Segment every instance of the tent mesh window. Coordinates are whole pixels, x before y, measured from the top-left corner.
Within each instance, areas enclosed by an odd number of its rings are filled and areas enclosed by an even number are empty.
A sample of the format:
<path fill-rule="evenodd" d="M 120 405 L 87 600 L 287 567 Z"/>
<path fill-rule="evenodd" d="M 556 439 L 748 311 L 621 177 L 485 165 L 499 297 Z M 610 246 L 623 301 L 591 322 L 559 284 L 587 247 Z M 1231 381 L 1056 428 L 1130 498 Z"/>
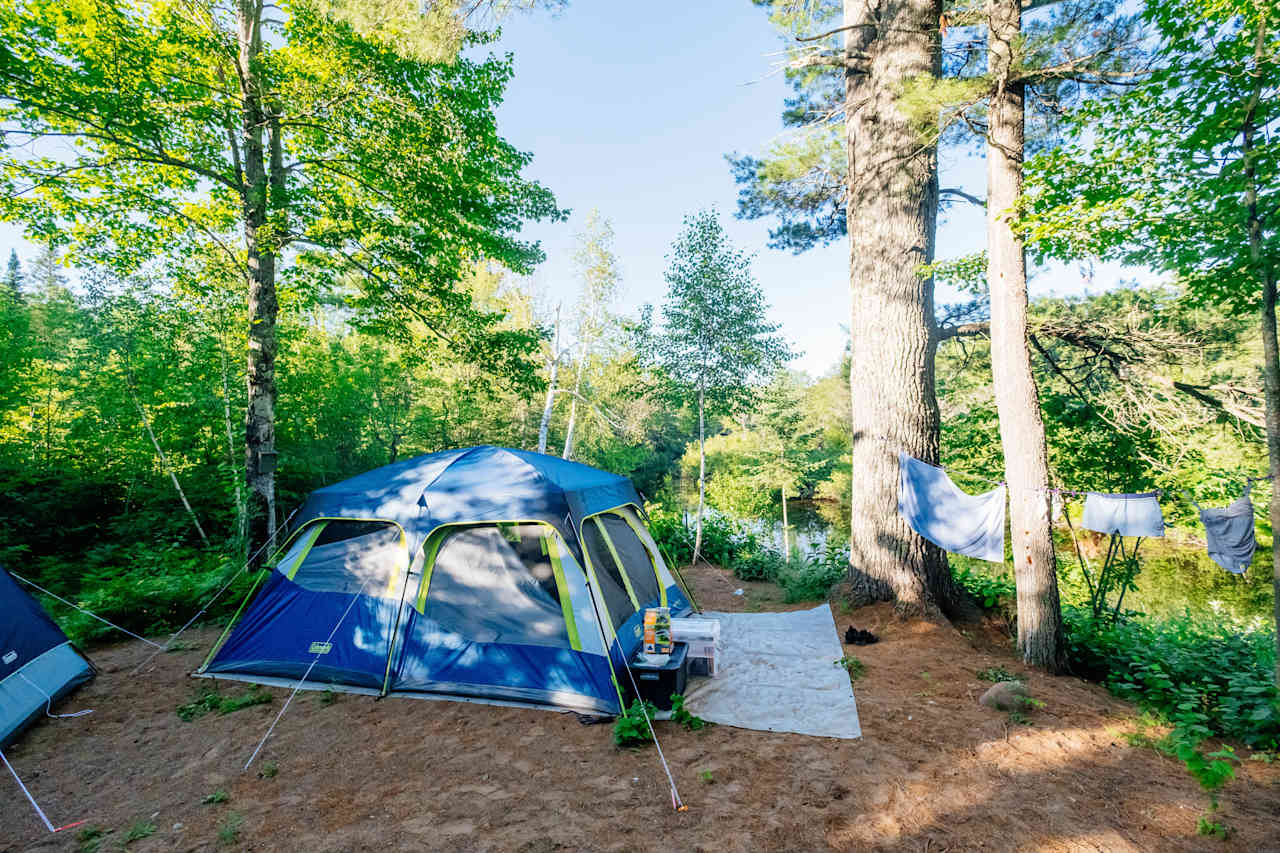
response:
<path fill-rule="evenodd" d="M 501 524 L 450 528 L 435 555 L 423 615 L 438 624 L 441 630 L 467 641 L 548 646 L 568 648 L 570 642 L 551 563 L 542 543 L 548 530 L 541 524 Z"/>
<path fill-rule="evenodd" d="M 383 595 L 397 572 L 403 568 L 408 558 L 400 527 L 388 522 L 332 520 L 327 521 L 298 566 L 293 578 L 294 582 L 311 591 L 352 594 Z M 289 555 L 280 564 L 290 566 Z"/>
<path fill-rule="evenodd" d="M 622 517 L 614 513 L 606 513 L 600 517 L 608 535 L 623 563 L 634 592 L 641 607 L 656 605 L 660 600 L 661 596 L 653 558 L 630 524 Z"/>
<path fill-rule="evenodd" d="M 604 597 L 610 620 L 616 632 L 636 610 L 631 600 L 617 564 L 597 525 L 591 519 L 582 524 L 583 540 L 589 558 L 596 571 L 596 577 Z"/>

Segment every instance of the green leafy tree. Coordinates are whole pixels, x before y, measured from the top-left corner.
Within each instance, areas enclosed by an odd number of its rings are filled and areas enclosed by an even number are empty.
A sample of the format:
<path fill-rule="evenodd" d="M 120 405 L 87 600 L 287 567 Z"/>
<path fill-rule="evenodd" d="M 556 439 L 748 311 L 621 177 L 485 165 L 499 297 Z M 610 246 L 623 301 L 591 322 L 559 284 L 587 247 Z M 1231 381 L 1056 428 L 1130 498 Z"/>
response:
<path fill-rule="evenodd" d="M 20 262 L 16 250 L 11 250 L 2 284 L 7 289 L 9 298 L 20 299 L 24 280 Z"/>
<path fill-rule="evenodd" d="M 1221 302 L 1241 311 L 1258 311 L 1262 332 L 1267 444 L 1272 475 L 1280 475 L 1280 347 L 1277 343 L 1276 298 L 1280 232 L 1280 7 L 1269 0 L 1181 0 L 1147 6 L 1144 15 L 1161 41 L 1156 72 L 1112 98 L 1091 102 L 1070 117 L 1071 144 L 1038 157 L 1029 167 L 1024 228 L 1029 242 L 1042 254 L 1066 258 L 1103 256 L 1172 272 L 1196 299 Z M 1280 548 L 1273 555 L 1277 621 L 1280 625 Z M 1280 493 L 1273 491 L 1270 508 L 1272 528 L 1280 530 Z"/>
<path fill-rule="evenodd" d="M 818 428 L 808 422 L 802 405 L 800 390 L 791 376 L 781 372 L 764 391 L 757 430 L 760 435 L 753 461 L 754 477 L 759 486 L 770 491 L 775 488 L 780 490 L 782 514 L 784 555 L 789 561 L 791 553 L 787 498 L 789 492 L 793 497 L 812 475 L 824 466 L 824 461 L 816 455 Z"/>
<path fill-rule="evenodd" d="M 583 284 L 577 307 L 577 358 L 574 383 L 571 393 L 570 412 L 562 457 L 568 459 L 572 457 L 579 401 L 582 397 L 583 382 L 597 348 L 608 331 L 610 324 L 609 308 L 619 288 L 620 278 L 617 259 L 613 249 L 614 231 L 609 221 L 602 217 L 598 209 L 593 209 L 588 215 L 573 256 Z"/>
<path fill-rule="evenodd" d="M 519 177 L 529 159 L 497 134 L 494 111 L 511 71 L 509 60 L 457 58 L 445 63 L 398 52 L 384 27 L 351 25 L 351 15 L 330 15 L 336 5 L 351 13 L 360 4 L 298 1 L 279 8 L 258 0 L 177 4 L 134 0 L 31 0 L 0 7 L 0 129 L 0 217 L 25 223 L 29 234 L 43 241 L 69 240 L 82 261 L 100 261 L 125 274 L 156 258 L 180 259 L 216 246 L 239 279 L 247 310 L 245 472 L 257 540 L 274 536 L 278 325 L 283 280 L 290 295 L 353 273 L 352 320 L 392 335 L 417 322 L 448 343 L 449 351 L 528 385 L 537 382 L 524 357 L 537 346 L 537 334 L 498 329 L 501 318 L 478 308 L 460 282 L 470 265 L 483 257 L 525 272 L 542 257 L 537 247 L 514 237 L 523 219 L 560 216 L 548 191 Z"/>
<path fill-rule="evenodd" d="M 662 329 L 652 329 L 652 308 L 647 306 L 641 321 L 643 353 L 647 362 L 661 370 L 672 398 L 695 406 L 698 414 L 699 468 L 699 495 L 693 560 L 700 556 L 706 487 L 705 440 L 707 415 L 728 415 L 756 406 L 760 387 L 791 355 L 782 337 L 776 334 L 779 325 L 767 322 L 765 297 L 751 273 L 749 256 L 731 244 L 716 213 L 705 210 L 685 217 L 681 232 L 668 256 L 669 264 L 665 277 L 669 288 L 662 309 Z"/>

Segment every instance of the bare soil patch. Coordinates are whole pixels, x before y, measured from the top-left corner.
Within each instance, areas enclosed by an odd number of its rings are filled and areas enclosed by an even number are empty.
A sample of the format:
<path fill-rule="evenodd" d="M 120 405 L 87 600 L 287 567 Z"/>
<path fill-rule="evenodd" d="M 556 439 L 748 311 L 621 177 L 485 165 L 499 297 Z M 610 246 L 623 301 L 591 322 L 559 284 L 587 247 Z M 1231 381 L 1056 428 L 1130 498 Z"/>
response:
<path fill-rule="evenodd" d="M 155 834 L 128 843 L 128 851 L 549 851 L 1088 850 L 1280 850 L 1280 766 L 1246 760 L 1223 795 L 1219 819 L 1235 831 L 1226 843 L 1195 835 L 1207 799 L 1179 764 L 1148 749 L 1130 747 L 1120 734 L 1133 728 L 1135 708 L 1078 679 L 1029 674 L 999 640 L 976 627 L 971 638 L 950 627 L 898 620 L 887 605 L 835 614 L 841 631 L 851 623 L 882 638 L 875 646 L 845 648 L 864 662 L 867 674 L 854 684 L 864 737 L 854 742 L 714 727 L 695 733 L 664 722 L 658 731 L 689 811 L 673 813 L 655 750 L 617 750 L 608 725 L 582 726 L 574 715 L 456 703 L 300 693 L 251 771 L 240 770 L 288 693 L 272 688 L 273 703 L 183 722 L 175 711 L 210 682 L 187 678 L 218 634 L 214 628 L 188 632 L 197 649 L 162 655 L 141 675 L 128 675 L 149 651 L 138 642 L 105 647 L 91 654 L 103 674 L 63 703 L 63 709 L 94 708 L 88 718 L 40 721 L 6 752 L 56 824 L 82 819 L 104 831 L 100 850 L 117 849 L 135 822 L 155 824 Z M 75 830 L 50 837 L 7 775 L 0 779 L 0 851 L 78 849 Z M 790 609 L 772 584 L 746 584 L 713 566 L 685 570 L 703 607 L 717 610 Z M 976 703 L 986 685 L 975 672 L 995 665 L 1026 675 L 1030 691 L 1047 705 L 1020 726 Z M 201 804 L 215 789 L 227 792 L 226 803 Z M 238 696 L 246 687 L 223 681 L 220 689 Z"/>

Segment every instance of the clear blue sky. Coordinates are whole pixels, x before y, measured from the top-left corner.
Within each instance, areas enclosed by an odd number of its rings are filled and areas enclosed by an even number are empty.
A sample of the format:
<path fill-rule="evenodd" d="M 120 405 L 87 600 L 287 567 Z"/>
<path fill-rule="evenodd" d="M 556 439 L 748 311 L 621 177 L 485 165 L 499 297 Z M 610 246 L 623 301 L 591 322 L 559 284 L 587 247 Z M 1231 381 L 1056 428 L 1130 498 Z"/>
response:
<path fill-rule="evenodd" d="M 768 220 L 741 222 L 732 218 L 737 190 L 723 156 L 730 152 L 756 153 L 781 132 L 780 108 L 789 90 L 773 65 L 783 44 L 750 0 L 658 0 L 625 4 L 607 0 L 572 0 L 561 13 L 522 13 L 506 21 L 497 50 L 515 53 L 515 74 L 498 117 L 503 134 L 520 149 L 535 154 L 528 173 L 553 190 L 561 206 L 573 210 L 569 222 L 531 224 L 526 235 L 541 242 L 548 258 L 532 279 L 550 305 L 559 299 L 570 305 L 577 290 L 569 255 L 586 213 L 595 206 L 613 223 L 623 279 L 618 309 L 628 312 L 663 298 L 665 255 L 685 214 L 704 206 L 719 209 L 735 243 L 757 254 L 754 270 L 772 306 L 771 315 L 801 355 L 795 366 L 817 376 L 832 366 L 842 353 L 849 308 L 846 243 L 795 255 L 766 248 Z M 980 249 L 984 240 L 984 216 L 977 208 L 957 206 L 940 227 L 937 253 L 943 258 Z M 1074 267 L 1043 271 L 1033 283 L 1033 295 L 1110 287 L 1121 275 L 1116 268 L 1099 267 L 1089 284 Z M 984 195 L 984 166 L 979 158 L 943 154 L 941 183 Z M 14 245 L 25 259 L 33 253 L 13 226 L 0 223 L 0 250 Z M 955 296 L 940 288 L 940 302 Z"/>

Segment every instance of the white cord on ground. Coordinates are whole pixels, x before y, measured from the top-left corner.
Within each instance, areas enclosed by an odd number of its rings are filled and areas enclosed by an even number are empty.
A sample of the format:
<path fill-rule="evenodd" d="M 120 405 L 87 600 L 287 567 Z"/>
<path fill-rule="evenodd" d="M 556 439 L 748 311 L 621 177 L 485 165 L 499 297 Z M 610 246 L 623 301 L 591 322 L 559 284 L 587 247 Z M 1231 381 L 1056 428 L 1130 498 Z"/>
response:
<path fill-rule="evenodd" d="M 662 750 L 650 718 L 645 707 L 645 702 L 640 697 L 640 691 L 629 666 L 626 665 L 624 657 L 624 664 L 638 701 L 661 761 L 663 767 L 669 782 L 672 799 L 673 809 L 677 811 L 687 808 L 679 796 L 676 784 Z M 620 652 L 622 647 L 619 641 L 618 645 Z"/>
<path fill-rule="evenodd" d="M 53 718 L 74 718 L 93 713 L 93 709 L 87 709 L 72 713 L 64 714 L 52 714 L 51 708 L 53 697 L 19 670 L 16 674 L 25 681 L 46 698 L 45 712 L 46 716 Z"/>
<path fill-rule="evenodd" d="M 14 777 L 22 791 L 50 833 L 53 833 L 57 831 L 7 759 L 0 750 L 0 760 Z"/>
<path fill-rule="evenodd" d="M 134 675 L 157 657 L 160 653 L 168 651 L 171 646 L 183 632 L 208 611 L 213 604 L 252 563 L 255 558 L 270 544 L 272 540 L 268 540 L 246 559 L 244 566 L 234 573 L 217 593 L 205 603 L 203 607 L 176 632 L 169 637 L 165 644 L 134 668 L 129 674 Z M 301 507 L 297 507 L 289 516 L 282 527 L 287 528 L 289 522 Z"/>
<path fill-rule="evenodd" d="M 160 645 L 113 623 L 45 589 L 15 572 L 9 571 L 12 576 L 67 605 L 72 607 L 113 628 L 156 648 L 162 648 Z"/>
<path fill-rule="evenodd" d="M 281 710 L 277 715 L 243 768 L 243 770 L 247 770 L 256 758 L 303 684 L 304 684 L 323 653 L 316 655 L 292 691 Z M 368 578 L 358 593 L 354 596 L 324 642 L 326 645 L 330 643 L 357 600 L 363 596 L 365 587 L 369 584 Z"/>

